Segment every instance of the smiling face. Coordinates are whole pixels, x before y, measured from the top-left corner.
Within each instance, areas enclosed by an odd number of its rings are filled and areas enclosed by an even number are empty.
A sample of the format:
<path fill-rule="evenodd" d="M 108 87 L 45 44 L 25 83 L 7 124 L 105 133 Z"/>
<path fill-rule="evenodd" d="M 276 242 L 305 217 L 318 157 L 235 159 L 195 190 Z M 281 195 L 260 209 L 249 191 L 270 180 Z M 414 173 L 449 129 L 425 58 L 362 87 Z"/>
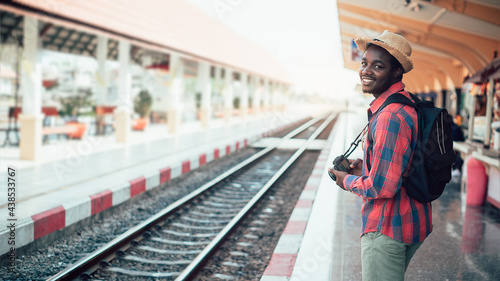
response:
<path fill-rule="evenodd" d="M 363 55 L 359 72 L 363 92 L 372 94 L 376 98 L 377 98 L 392 85 L 397 82 L 400 81 L 403 71 L 402 67 L 395 66 L 395 59 L 384 49 L 376 45 L 370 45 Z"/>

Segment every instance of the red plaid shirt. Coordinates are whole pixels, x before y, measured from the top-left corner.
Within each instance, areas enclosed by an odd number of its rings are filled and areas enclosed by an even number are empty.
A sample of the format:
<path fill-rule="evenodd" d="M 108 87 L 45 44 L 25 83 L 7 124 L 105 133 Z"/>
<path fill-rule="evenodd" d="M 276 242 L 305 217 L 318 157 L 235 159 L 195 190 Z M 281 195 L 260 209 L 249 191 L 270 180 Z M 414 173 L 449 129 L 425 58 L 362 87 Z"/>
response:
<path fill-rule="evenodd" d="M 432 212 L 430 203 L 421 203 L 409 197 L 401 184 L 403 175 L 408 173 L 417 138 L 418 120 L 415 109 L 410 106 L 397 103 L 389 104 L 379 112 L 377 112 L 380 107 L 389 96 L 395 93 L 400 93 L 411 99 L 408 93 L 403 90 L 405 86 L 401 81 L 393 85 L 370 104 L 368 115 L 375 114 L 371 119 L 369 128 L 373 141 L 373 147 L 370 151 L 364 150 L 364 159 L 370 159 L 372 169 L 368 171 L 366 161 L 364 161 L 361 177 L 352 175 L 346 176 L 344 180 L 344 185 L 346 189 L 363 198 L 362 215 L 362 234 L 377 231 L 396 240 L 406 243 L 413 244 L 424 240 L 432 230 Z M 368 137 L 365 141 L 365 148 L 368 148 Z"/>

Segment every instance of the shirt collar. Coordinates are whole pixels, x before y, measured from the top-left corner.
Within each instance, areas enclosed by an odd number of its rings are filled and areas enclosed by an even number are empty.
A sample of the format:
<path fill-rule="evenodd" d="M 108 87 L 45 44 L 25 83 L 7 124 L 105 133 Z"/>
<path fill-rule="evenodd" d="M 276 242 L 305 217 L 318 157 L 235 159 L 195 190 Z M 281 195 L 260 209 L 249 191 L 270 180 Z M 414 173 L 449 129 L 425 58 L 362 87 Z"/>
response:
<path fill-rule="evenodd" d="M 389 96 L 395 93 L 397 93 L 403 91 L 403 94 L 409 98 L 409 94 L 407 94 L 402 90 L 404 90 L 405 86 L 402 82 L 403 81 L 399 81 L 392 85 L 377 98 L 370 103 L 370 106 L 368 110 L 368 116 L 370 116 L 377 112 L 382 105 Z"/>

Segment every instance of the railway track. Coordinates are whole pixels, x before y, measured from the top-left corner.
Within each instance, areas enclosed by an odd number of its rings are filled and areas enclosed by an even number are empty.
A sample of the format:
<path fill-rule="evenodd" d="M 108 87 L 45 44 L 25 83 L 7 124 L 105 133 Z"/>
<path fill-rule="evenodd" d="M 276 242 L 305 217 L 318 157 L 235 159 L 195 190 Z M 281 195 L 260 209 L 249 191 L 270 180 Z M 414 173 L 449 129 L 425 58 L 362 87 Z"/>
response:
<path fill-rule="evenodd" d="M 298 158 L 316 138 L 334 120 L 334 114 L 313 119 L 287 135 L 282 140 L 289 139 L 315 126 L 315 131 L 309 130 L 311 135 L 298 151 L 276 151 L 277 145 L 270 146 L 202 186 L 198 189 L 117 237 L 103 247 L 47 280 L 78 280 L 95 278 L 99 280 L 129 280 L 129 278 L 160 278 L 168 280 L 189 280 L 194 277 L 209 257 L 216 251 L 218 247 L 278 179 Z"/>

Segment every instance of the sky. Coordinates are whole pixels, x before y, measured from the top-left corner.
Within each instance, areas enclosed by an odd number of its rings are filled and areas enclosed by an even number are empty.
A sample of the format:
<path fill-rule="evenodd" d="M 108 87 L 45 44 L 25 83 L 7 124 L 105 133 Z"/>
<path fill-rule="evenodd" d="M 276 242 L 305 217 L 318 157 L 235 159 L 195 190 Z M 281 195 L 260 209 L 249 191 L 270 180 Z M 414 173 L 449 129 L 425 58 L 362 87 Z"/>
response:
<path fill-rule="evenodd" d="M 336 6 L 336 1 L 331 0 L 193 0 L 185 0 L 193 4 L 220 21 L 270 52 L 280 61 L 294 83 L 298 93 L 315 93 L 336 99 L 348 98 L 356 93 L 353 90 L 359 79 L 357 72 L 343 68 L 343 62 L 342 51 Z"/>

